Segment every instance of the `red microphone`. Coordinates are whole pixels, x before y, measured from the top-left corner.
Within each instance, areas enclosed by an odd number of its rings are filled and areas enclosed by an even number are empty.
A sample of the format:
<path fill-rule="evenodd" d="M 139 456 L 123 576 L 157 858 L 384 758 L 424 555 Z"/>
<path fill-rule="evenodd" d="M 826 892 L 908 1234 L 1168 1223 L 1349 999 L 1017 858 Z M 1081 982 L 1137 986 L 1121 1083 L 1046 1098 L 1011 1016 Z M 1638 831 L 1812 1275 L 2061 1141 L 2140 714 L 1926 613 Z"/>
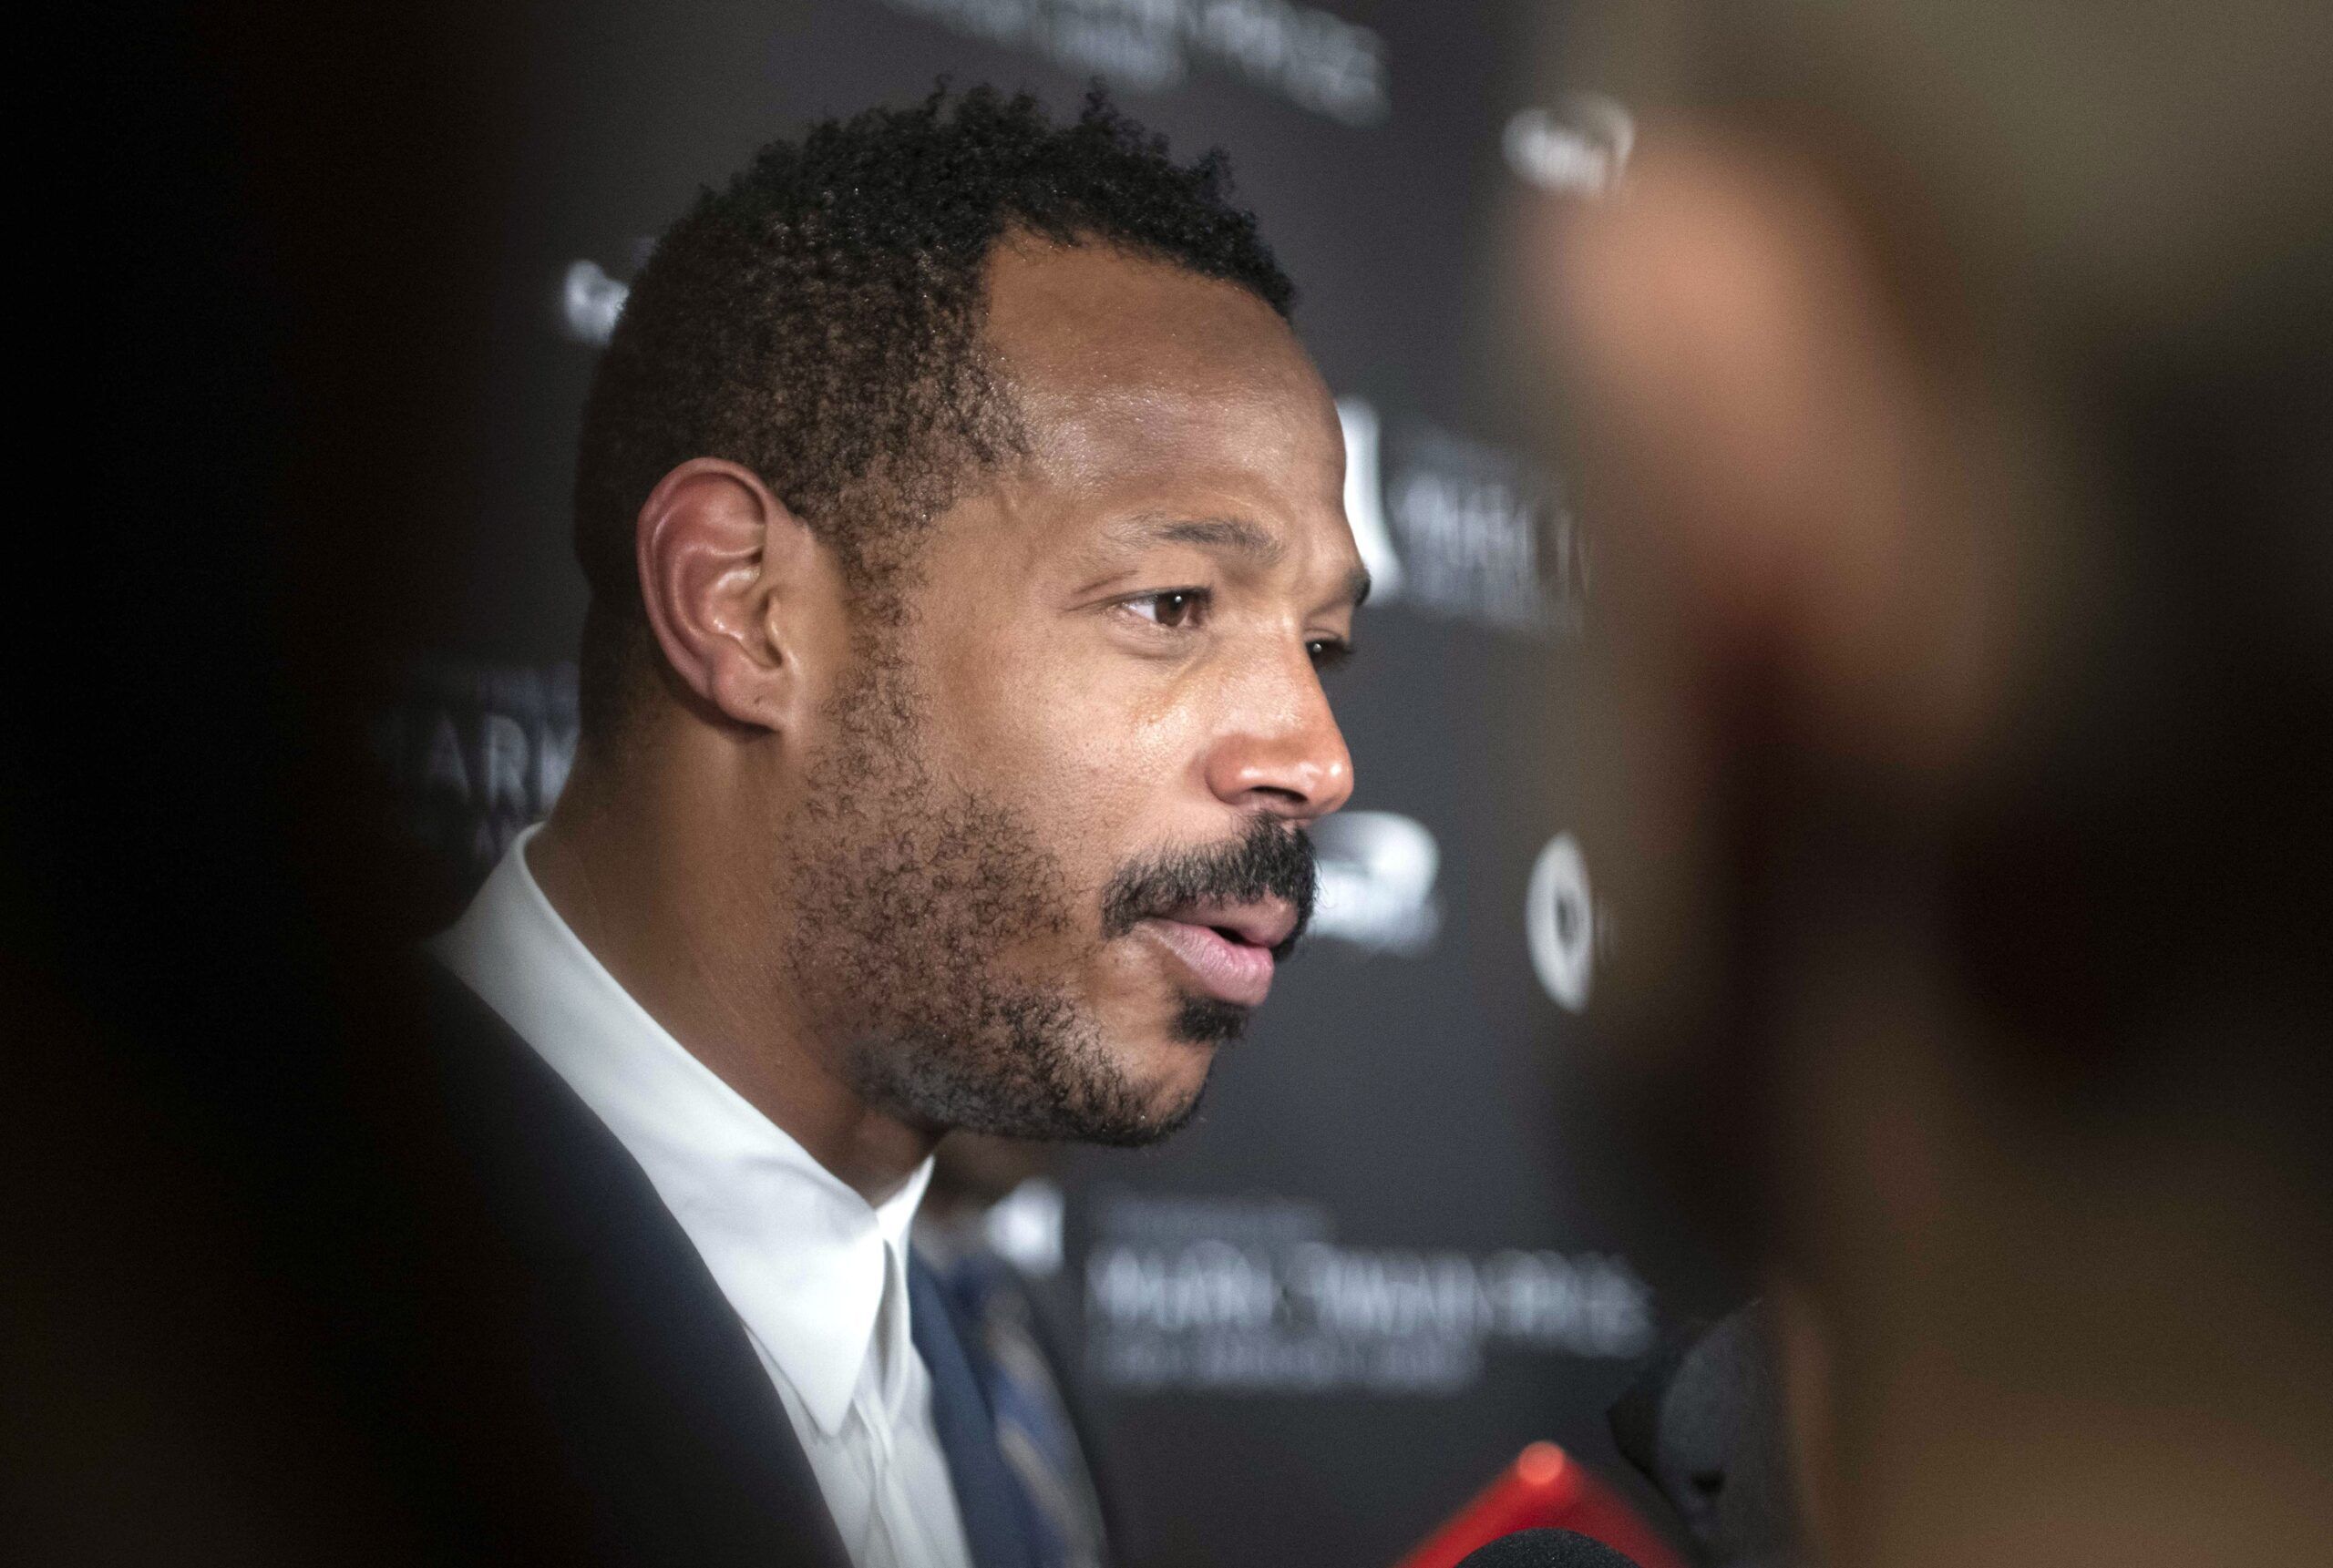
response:
<path fill-rule="evenodd" d="M 1626 1555 L 1641 1568 L 1686 1568 L 1677 1553 L 1615 1491 L 1551 1441 L 1531 1443 L 1501 1475 L 1398 1564 L 1395 1568 L 1455 1568 L 1463 1558 L 1491 1541 L 1526 1529 L 1556 1528 L 1588 1536 Z"/>

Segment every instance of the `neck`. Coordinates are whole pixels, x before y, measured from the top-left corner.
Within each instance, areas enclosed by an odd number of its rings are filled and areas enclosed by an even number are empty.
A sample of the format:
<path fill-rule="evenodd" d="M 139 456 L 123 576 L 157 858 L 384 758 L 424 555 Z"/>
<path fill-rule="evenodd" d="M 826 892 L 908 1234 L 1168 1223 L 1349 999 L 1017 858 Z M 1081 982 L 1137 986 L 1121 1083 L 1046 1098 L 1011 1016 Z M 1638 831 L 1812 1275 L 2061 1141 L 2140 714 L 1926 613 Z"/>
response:
<path fill-rule="evenodd" d="M 2333 1487 L 2324 1471 L 2322 1415 L 2311 1433 L 2282 1429 L 2281 1413 L 2173 1399 L 2151 1409 L 2153 1390 L 2137 1386 L 2086 1397 L 2037 1397 L 1991 1385 L 1977 1389 L 1964 1371 L 1931 1378 L 1913 1376 L 1892 1401 L 1898 1414 L 1877 1423 L 1863 1462 L 1873 1471 L 1868 1512 L 1839 1561 L 1879 1568 L 1954 1568 L 1971 1563 L 2050 1563 L 2055 1568 L 2198 1568 L 2241 1562 L 2249 1568 L 2297 1568 L 2324 1562 L 2325 1542 L 2333 1537 Z"/>
<path fill-rule="evenodd" d="M 1834 1210 L 1860 1245 L 1831 1245 L 1820 1307 L 1803 1300 L 1784 1340 L 1812 1521 L 1838 1568 L 1937 1568 L 1968 1563 L 2049 1563 L 2054 1568 L 2285 1568 L 2321 1563 L 2333 1532 L 2333 1367 L 2322 1351 L 2328 1297 L 2323 1225 L 2313 1196 L 2292 1182 L 2276 1149 L 2125 1126 L 2085 1143 L 2022 1133 L 2014 1115 L 1911 1096 L 1887 1126 L 1888 1152 L 1865 1163 L 1886 1179 L 1835 1184 Z"/>
<path fill-rule="evenodd" d="M 2282 1568 L 2323 1563 L 2333 1528 L 2333 1366 L 2322 1346 L 2333 1280 L 2310 1151 L 2283 1141 L 2200 1042 L 2180 1041 L 2165 1052 L 2193 1081 L 2150 1077 L 2121 1114 L 2082 1122 L 2070 1106 L 2003 1091 L 2011 1041 L 1943 1036 L 1937 1020 L 1968 1017 L 1967 1004 L 1896 975 L 1886 992 L 1841 979 L 1826 994 L 1836 1013 L 1800 1033 L 1779 1101 L 1795 1112 L 1773 1213 L 1788 1215 L 1795 1277 L 1778 1291 L 1785 1375 L 1809 1525 L 1834 1568 L 1932 1568 L 1996 1563 L 2071 1568 Z"/>
<path fill-rule="evenodd" d="M 850 1082 L 840 1041 L 825 1039 L 801 1013 L 773 948 L 778 940 L 768 876 L 740 866 L 737 845 L 766 839 L 734 830 L 749 801 L 740 748 L 716 739 L 690 754 L 615 767 L 585 751 L 549 822 L 527 847 L 528 866 L 555 910 L 626 991 L 693 1055 L 872 1204 L 893 1195 L 931 1152 L 940 1132 L 912 1126 L 870 1105 Z"/>

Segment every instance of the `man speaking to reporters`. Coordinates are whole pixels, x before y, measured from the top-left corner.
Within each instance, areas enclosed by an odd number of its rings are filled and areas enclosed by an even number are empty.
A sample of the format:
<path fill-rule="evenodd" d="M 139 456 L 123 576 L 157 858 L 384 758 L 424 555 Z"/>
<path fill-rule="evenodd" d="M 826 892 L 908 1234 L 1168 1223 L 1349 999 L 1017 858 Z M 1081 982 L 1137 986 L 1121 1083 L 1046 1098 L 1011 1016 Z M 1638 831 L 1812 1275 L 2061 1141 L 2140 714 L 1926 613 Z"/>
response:
<path fill-rule="evenodd" d="M 980 91 L 820 126 L 702 198 L 646 262 L 598 373 L 583 426 L 576 543 L 592 593 L 583 650 L 584 732 L 571 779 L 550 823 L 517 842 L 461 921 L 436 943 L 435 1016 L 457 1132 L 446 1166 L 475 1185 L 497 1311 L 523 1349 L 496 1447 L 525 1450 L 525 1485 L 565 1551 L 617 1561 L 1033 1568 L 1098 1559 L 1096 1515 L 1074 1451 L 1022 1428 L 906 1238 L 937 1141 L 949 1129 L 1132 1145 L 1165 1136 L 1193 1115 L 1218 1049 L 1237 1035 L 1305 923 L 1314 882 L 1305 826 L 1346 801 L 1352 768 L 1318 673 L 1345 651 L 1367 582 L 1341 511 L 1342 447 L 1331 395 L 1286 323 L 1291 290 L 1213 159 L 1187 167 L 1098 99 L 1059 126 L 1030 101 Z"/>

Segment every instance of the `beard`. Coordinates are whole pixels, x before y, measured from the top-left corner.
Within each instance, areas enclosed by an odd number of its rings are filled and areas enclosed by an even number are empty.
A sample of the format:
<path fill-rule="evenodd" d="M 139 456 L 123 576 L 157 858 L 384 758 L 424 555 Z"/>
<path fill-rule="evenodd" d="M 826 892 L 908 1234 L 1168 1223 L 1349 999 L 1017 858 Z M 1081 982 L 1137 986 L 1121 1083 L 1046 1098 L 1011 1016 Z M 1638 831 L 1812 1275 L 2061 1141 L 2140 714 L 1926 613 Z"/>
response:
<path fill-rule="evenodd" d="M 795 929 L 784 959 L 791 984 L 820 1033 L 842 1043 L 842 1071 L 866 1102 L 914 1125 L 1026 1138 L 1134 1146 L 1164 1139 L 1196 1116 L 1206 1085 L 1165 1103 L 1113 1053 L 1100 1021 L 1069 987 L 1011 972 L 1002 959 L 1010 952 L 1087 950 L 1129 935 L 1142 919 L 1192 900 L 1283 897 L 1308 919 L 1316 886 L 1312 848 L 1303 834 L 1259 815 L 1240 838 L 1218 846 L 1177 850 L 1120 868 L 1092 911 L 1081 909 L 1066 868 L 1025 814 L 938 777 L 926 754 L 918 694 L 902 661 L 882 649 L 830 702 L 834 740 L 815 764 L 781 876 Z M 1185 995 L 1171 1022 L 1176 1038 L 1202 1046 L 1226 1044 L 1242 1033 L 1249 1009 L 1207 996 Z"/>

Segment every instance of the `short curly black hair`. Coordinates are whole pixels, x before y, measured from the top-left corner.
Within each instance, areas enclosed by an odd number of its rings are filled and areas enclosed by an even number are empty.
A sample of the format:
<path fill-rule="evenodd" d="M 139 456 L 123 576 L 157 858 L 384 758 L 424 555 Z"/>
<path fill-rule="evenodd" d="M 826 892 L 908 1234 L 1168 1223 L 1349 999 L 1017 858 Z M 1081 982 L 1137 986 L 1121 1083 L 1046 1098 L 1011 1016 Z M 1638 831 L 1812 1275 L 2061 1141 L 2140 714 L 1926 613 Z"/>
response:
<path fill-rule="evenodd" d="M 586 731 L 616 711 L 647 642 L 632 542 L 639 507 L 664 474 L 693 456 L 725 457 L 752 470 L 834 550 L 852 591 L 869 606 L 886 605 L 921 526 L 950 503 L 968 477 L 1016 448 L 1021 434 L 981 344 L 985 264 L 1000 238 L 1016 231 L 1066 244 L 1105 243 L 1247 288 L 1286 317 L 1294 292 L 1247 211 L 1231 204 L 1228 166 L 1219 149 L 1187 166 L 1094 88 L 1074 122 L 1057 125 L 1034 97 L 977 87 L 952 95 L 944 83 L 920 104 L 822 121 L 797 140 L 771 142 L 722 190 L 708 189 L 660 241 L 638 276 L 596 374 L 585 411 L 575 487 L 575 548 L 592 594 L 582 659 Z"/>

